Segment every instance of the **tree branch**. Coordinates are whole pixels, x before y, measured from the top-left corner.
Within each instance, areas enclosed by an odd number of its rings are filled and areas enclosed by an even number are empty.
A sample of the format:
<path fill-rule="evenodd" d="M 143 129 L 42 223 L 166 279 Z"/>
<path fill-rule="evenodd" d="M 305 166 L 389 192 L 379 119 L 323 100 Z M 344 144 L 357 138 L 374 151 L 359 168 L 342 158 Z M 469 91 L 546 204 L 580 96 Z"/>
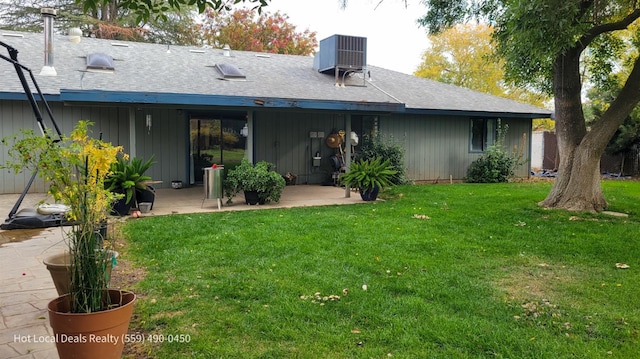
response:
<path fill-rule="evenodd" d="M 618 128 L 624 121 L 629 114 L 637 105 L 640 101 L 640 56 L 635 61 L 633 68 L 625 84 L 609 107 L 602 115 L 599 121 L 594 124 L 591 131 L 600 136 L 604 133 L 602 131 L 608 132 L 603 137 L 609 138 L 608 135 L 612 136 Z"/>
<path fill-rule="evenodd" d="M 613 31 L 626 29 L 629 25 L 639 18 L 640 18 L 640 9 L 636 9 L 628 15 L 623 19 L 617 22 L 609 23 L 600 25 L 594 27 L 583 36 L 578 42 L 584 48 L 594 40 L 598 36 L 604 33 Z"/>

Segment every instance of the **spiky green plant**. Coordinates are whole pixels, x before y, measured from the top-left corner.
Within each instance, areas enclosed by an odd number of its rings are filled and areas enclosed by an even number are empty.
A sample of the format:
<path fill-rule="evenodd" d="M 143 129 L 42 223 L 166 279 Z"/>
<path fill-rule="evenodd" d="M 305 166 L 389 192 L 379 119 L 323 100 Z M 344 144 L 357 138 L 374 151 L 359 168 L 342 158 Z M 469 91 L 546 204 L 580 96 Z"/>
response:
<path fill-rule="evenodd" d="M 397 172 L 390 163 L 389 159 L 383 161 L 380 157 L 375 157 L 377 158 L 360 160 L 356 161 L 350 165 L 349 171 L 340 177 L 342 183 L 351 187 L 359 189 L 361 191 L 366 191 L 378 187 L 381 189 L 385 187 L 393 185 L 392 178 Z"/>

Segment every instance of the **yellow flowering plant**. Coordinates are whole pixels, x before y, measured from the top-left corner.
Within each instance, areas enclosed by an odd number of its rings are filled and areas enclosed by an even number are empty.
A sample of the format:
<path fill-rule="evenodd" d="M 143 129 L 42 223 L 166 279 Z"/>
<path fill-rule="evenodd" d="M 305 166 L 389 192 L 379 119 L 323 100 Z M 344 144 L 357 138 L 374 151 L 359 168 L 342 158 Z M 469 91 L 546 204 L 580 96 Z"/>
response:
<path fill-rule="evenodd" d="M 90 128 L 93 124 L 88 121 L 79 121 L 70 134 L 58 139 L 49 132 L 39 136 L 32 130 L 22 130 L 22 136 L 2 139 L 3 144 L 8 146 L 12 142 L 8 151 L 10 160 L 2 167 L 18 172 L 26 170 L 36 171 L 48 186 L 48 192 L 55 201 L 68 207 L 66 214 L 67 219 L 72 225 L 71 230 L 67 233 L 71 263 L 70 281 L 71 313 L 93 312 L 107 309 L 109 304 L 104 301 L 109 279 L 107 269 L 115 260 L 112 253 L 105 248 L 101 229 L 105 224 L 111 210 L 112 204 L 120 196 L 108 190 L 105 186 L 105 180 L 110 174 L 111 165 L 123 154 L 123 148 L 90 136 Z"/>

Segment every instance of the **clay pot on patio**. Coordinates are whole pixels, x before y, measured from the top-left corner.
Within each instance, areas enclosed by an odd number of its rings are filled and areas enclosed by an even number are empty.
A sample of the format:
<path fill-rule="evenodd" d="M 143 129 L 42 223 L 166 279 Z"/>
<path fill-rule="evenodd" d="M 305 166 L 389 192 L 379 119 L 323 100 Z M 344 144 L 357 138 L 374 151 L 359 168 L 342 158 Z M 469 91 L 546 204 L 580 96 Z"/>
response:
<path fill-rule="evenodd" d="M 56 342 L 56 346 L 60 359 L 75 358 L 110 359 L 121 358 L 125 340 L 131 318 L 136 297 L 132 292 L 116 290 L 109 290 L 108 293 L 113 309 L 90 313 L 70 313 L 70 298 L 68 294 L 57 298 L 48 304 L 49 320 Z"/>
<path fill-rule="evenodd" d="M 45 258 L 43 262 L 46 266 L 52 278 L 57 292 L 60 297 L 68 293 L 69 293 L 70 283 L 70 272 L 71 260 L 69 252 L 64 252 Z M 111 278 L 111 267 L 107 267 L 106 272 L 107 278 Z M 119 253 L 115 251 L 108 251 L 113 256 L 118 257 Z"/>

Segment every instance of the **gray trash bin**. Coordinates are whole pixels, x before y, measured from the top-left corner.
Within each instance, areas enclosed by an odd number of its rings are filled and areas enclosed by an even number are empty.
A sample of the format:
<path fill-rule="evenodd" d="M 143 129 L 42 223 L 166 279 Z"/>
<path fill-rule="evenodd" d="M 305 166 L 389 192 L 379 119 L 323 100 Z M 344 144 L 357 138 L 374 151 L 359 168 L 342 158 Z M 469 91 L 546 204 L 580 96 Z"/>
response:
<path fill-rule="evenodd" d="M 204 188 L 204 199 L 219 199 L 223 197 L 222 185 L 223 175 L 223 166 L 217 166 L 215 167 L 210 167 L 204 168 L 204 174 L 203 178 Z"/>

